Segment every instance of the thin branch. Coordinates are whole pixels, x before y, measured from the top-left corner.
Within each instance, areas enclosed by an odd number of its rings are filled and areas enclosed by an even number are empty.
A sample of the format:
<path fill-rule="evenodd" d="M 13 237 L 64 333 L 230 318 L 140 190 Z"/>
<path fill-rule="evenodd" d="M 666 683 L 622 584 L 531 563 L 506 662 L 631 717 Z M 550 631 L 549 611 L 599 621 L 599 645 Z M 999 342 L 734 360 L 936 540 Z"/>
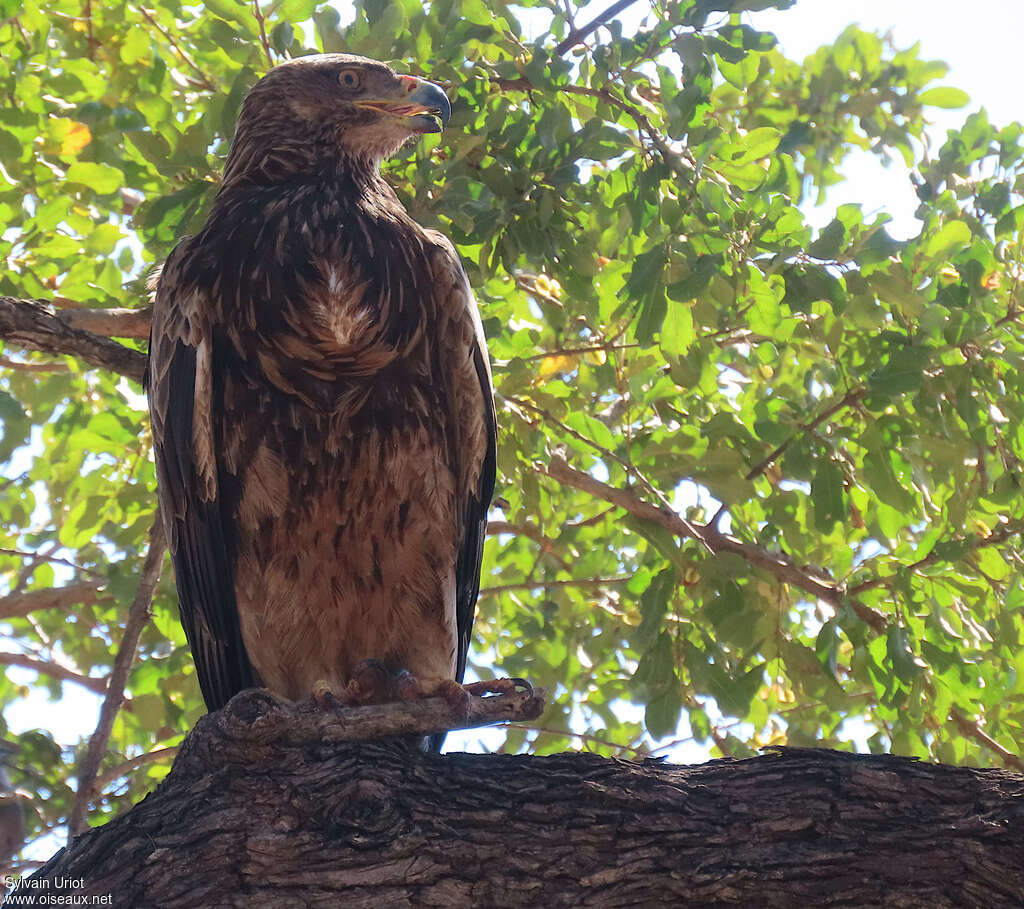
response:
<path fill-rule="evenodd" d="M 70 368 L 66 363 L 60 362 L 24 362 L 15 360 L 5 357 L 0 357 L 0 367 L 26 373 L 69 372 Z"/>
<path fill-rule="evenodd" d="M 49 553 L 0 547 L 0 555 L 8 555 L 27 559 L 34 563 L 32 567 L 42 562 L 61 564 L 93 577 L 99 580 L 104 580 L 104 575 L 100 572 L 67 559 L 55 556 Z"/>
<path fill-rule="evenodd" d="M 125 776 L 136 769 L 147 764 L 172 758 L 177 755 L 181 746 L 170 746 L 137 755 L 121 763 L 96 777 L 93 782 L 92 794 L 96 795 L 103 791 L 109 784 Z"/>
<path fill-rule="evenodd" d="M 557 89 L 567 94 L 577 94 L 596 98 L 627 113 L 635 122 L 639 130 L 646 133 L 667 166 L 682 180 L 687 183 L 692 180 L 696 169 L 694 163 L 688 160 L 684 154 L 672 148 L 667 139 L 655 128 L 646 114 L 636 106 L 622 100 L 606 89 L 600 89 L 574 85 L 562 85 Z M 515 90 L 529 92 L 537 89 L 525 78 L 513 79 L 491 78 L 493 82 L 502 90 Z"/>
<path fill-rule="evenodd" d="M 162 565 L 166 544 L 161 516 L 158 512 L 151 530 L 148 550 L 134 599 L 130 607 L 123 635 L 116 655 L 108 689 L 101 708 L 97 726 L 78 771 L 77 794 L 68 824 L 69 840 L 85 829 L 89 798 L 118 713 L 124 700 L 125 687 L 136 653 L 140 636 L 151 615 L 152 598 Z"/>
<path fill-rule="evenodd" d="M 968 543 L 960 558 L 980 549 L 1006 542 L 1010 538 L 1024 532 L 1024 522 L 1016 521 L 1008 523 L 986 537 L 977 537 Z M 849 588 L 850 595 L 858 595 L 862 592 L 882 586 L 886 586 L 896 575 L 876 575 Z M 939 561 L 941 548 L 937 542 L 928 555 L 902 568 L 901 572 L 913 572 Z M 955 539 L 950 542 L 961 542 Z"/>
<path fill-rule="evenodd" d="M 863 387 L 849 392 L 839 400 L 812 419 L 798 425 L 800 432 L 789 437 L 758 463 L 746 474 L 745 479 L 752 480 L 762 475 L 771 465 L 777 461 L 793 442 L 805 435 L 814 431 L 824 422 L 841 410 L 861 400 L 867 392 Z"/>
<path fill-rule="evenodd" d="M 569 466 L 562 457 L 554 456 L 546 467 L 538 465 L 540 471 L 554 479 L 616 505 L 634 516 L 650 521 L 681 537 L 696 540 L 714 554 L 730 552 L 739 556 L 749 564 L 764 570 L 781 582 L 790 584 L 837 608 L 848 604 L 859 617 L 877 631 L 882 633 L 888 626 L 888 619 L 882 614 L 859 602 L 847 599 L 841 586 L 825 573 L 816 574 L 794 563 L 781 553 L 774 553 L 744 542 L 709 525 L 695 526 L 664 506 L 656 507 L 639 498 L 634 492 L 613 487 Z"/>
<path fill-rule="evenodd" d="M 6 665 L 15 666 L 33 671 L 63 681 L 74 682 L 98 694 L 105 694 L 107 690 L 107 679 L 86 676 L 55 661 L 18 653 L 0 652 L 0 665 Z"/>
<path fill-rule="evenodd" d="M 965 736 L 970 738 L 999 755 L 1006 764 L 1020 771 L 1024 771 L 1024 759 L 1005 748 L 983 731 L 977 723 L 960 714 L 956 709 L 950 710 L 950 716 Z"/>
<path fill-rule="evenodd" d="M 525 399 L 511 396 L 504 399 L 522 409 L 531 410 L 544 419 L 558 426 L 562 431 L 589 446 L 599 453 L 603 459 L 616 463 L 629 475 L 633 476 L 653 497 L 657 499 L 663 508 L 674 514 L 664 496 L 646 476 L 631 462 L 621 457 L 592 439 L 569 426 L 547 410 Z M 695 525 L 677 515 L 677 519 L 689 528 L 688 535 L 695 540 L 700 540 L 700 533 Z"/>
<path fill-rule="evenodd" d="M 252 0 L 252 9 L 254 17 L 258 24 L 260 39 L 269 66 L 273 67 L 274 63 L 268 38 L 265 27 L 265 18 L 259 6 L 259 0 Z"/>
<path fill-rule="evenodd" d="M 602 344 L 572 348 L 561 348 L 550 350 L 524 358 L 526 362 L 546 359 L 552 357 L 581 355 L 589 353 L 628 349 L 642 347 L 639 343 L 616 343 Z"/>
<path fill-rule="evenodd" d="M 606 740 L 587 733 L 581 733 L 568 730 L 556 729 L 531 724 L 519 723 L 510 723 L 507 728 L 536 732 L 540 734 L 554 735 L 569 738 L 575 738 L 579 740 L 615 750 L 619 752 L 628 751 L 635 754 L 644 750 L 642 746 L 625 745 Z"/>
<path fill-rule="evenodd" d="M 199 77 L 199 87 L 212 92 L 218 91 L 215 85 L 199 66 L 179 44 L 170 32 L 166 29 L 142 6 L 138 4 L 136 8 L 146 21 L 159 31 L 164 38 L 177 53 L 180 57 Z"/>
<path fill-rule="evenodd" d="M 561 55 L 582 42 L 592 33 L 602 26 L 606 25 L 616 16 L 633 4 L 636 0 L 617 0 L 617 2 L 586 24 L 578 28 L 573 28 L 567 36 L 555 47 L 555 53 Z"/>
<path fill-rule="evenodd" d="M 0 339 L 30 349 L 48 353 L 74 356 L 93 366 L 109 369 L 141 382 L 147 359 L 144 354 L 97 334 L 73 327 L 68 320 L 74 318 L 39 301 L 0 296 Z"/>
<path fill-rule="evenodd" d="M 504 534 L 523 536 L 534 541 L 540 547 L 542 551 L 556 561 L 564 570 L 568 570 L 568 563 L 559 554 L 554 540 L 546 536 L 540 528 L 531 524 L 514 524 L 503 521 L 489 521 L 486 534 L 494 536 Z"/>
<path fill-rule="evenodd" d="M 105 586 L 103 582 L 89 581 L 82 581 L 58 587 L 33 590 L 11 594 L 0 598 L 0 620 L 23 617 L 40 610 L 66 608 L 79 603 L 97 601 L 101 592 Z"/>
<path fill-rule="evenodd" d="M 634 578 L 628 577 L 591 578 L 587 579 L 572 579 L 545 581 L 525 581 L 482 588 L 478 594 L 482 597 L 488 595 L 494 595 L 514 590 L 553 589 L 578 587 L 583 588 L 600 588 L 628 583 Z"/>

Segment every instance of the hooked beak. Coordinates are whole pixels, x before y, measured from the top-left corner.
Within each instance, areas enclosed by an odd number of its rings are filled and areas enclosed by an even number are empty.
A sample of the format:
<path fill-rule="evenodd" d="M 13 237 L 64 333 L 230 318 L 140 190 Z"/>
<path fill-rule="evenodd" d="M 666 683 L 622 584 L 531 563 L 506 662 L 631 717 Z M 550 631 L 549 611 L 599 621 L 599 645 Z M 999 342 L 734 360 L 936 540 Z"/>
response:
<path fill-rule="evenodd" d="M 398 100 L 386 99 L 377 99 L 355 102 L 357 107 L 408 118 L 415 133 L 429 133 L 440 132 L 443 126 L 449 122 L 451 114 L 451 105 L 443 89 L 436 84 L 410 76 L 402 76 L 402 81 L 408 93 Z"/>

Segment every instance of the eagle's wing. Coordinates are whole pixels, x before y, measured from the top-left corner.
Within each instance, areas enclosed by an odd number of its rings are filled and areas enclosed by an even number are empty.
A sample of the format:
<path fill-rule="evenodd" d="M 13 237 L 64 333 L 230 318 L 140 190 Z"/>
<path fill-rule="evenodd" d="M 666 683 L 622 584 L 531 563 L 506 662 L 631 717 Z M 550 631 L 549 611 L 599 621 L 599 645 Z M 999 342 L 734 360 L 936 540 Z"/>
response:
<path fill-rule="evenodd" d="M 172 253 L 159 278 L 151 332 L 147 378 L 160 503 L 176 575 L 182 623 L 193 654 L 204 699 L 209 710 L 219 709 L 238 691 L 258 684 L 243 644 L 234 589 L 235 547 L 232 521 L 226 521 L 215 456 L 217 450 L 212 409 L 217 367 L 209 318 L 212 303 L 199 288 L 183 286 L 179 265 L 185 246 L 184 242 Z"/>
<path fill-rule="evenodd" d="M 455 581 L 456 591 L 456 622 L 458 641 L 456 681 L 463 681 L 480 583 L 480 575 L 488 512 L 495 485 L 497 428 L 490 367 L 481 318 L 462 263 L 451 242 L 440 233 L 428 231 L 440 248 L 440 265 L 451 282 L 437 281 L 438 288 L 451 287 L 450 313 L 465 325 L 467 316 L 472 327 L 469 353 L 473 368 L 467 387 L 455 388 L 452 417 L 459 429 L 456 442 L 457 458 L 457 503 L 460 525 Z"/>

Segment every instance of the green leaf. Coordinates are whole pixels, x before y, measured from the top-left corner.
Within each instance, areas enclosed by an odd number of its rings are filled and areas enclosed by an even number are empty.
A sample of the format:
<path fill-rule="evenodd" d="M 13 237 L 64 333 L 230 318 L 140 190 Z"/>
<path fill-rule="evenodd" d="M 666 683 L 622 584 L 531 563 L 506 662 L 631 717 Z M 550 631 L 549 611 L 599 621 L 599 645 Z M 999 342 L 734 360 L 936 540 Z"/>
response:
<path fill-rule="evenodd" d="M 935 236 L 930 237 L 924 248 L 924 254 L 933 259 L 945 259 L 969 244 L 972 238 L 972 234 L 968 225 L 964 221 L 955 220 L 945 223 Z"/>
<path fill-rule="evenodd" d="M 69 183 L 77 183 L 88 187 L 100 194 L 107 194 L 115 192 L 124 186 L 124 175 L 120 170 L 109 165 L 90 162 L 75 162 L 67 171 L 65 178 Z"/>
<path fill-rule="evenodd" d="M 970 102 L 970 97 L 965 91 L 949 86 L 944 86 L 925 90 L 918 95 L 918 99 L 921 104 L 942 108 L 951 109 L 962 108 Z"/>
<path fill-rule="evenodd" d="M 837 462 L 830 459 L 820 461 L 811 484 L 811 497 L 814 507 L 815 527 L 819 532 L 826 533 L 831 531 L 836 522 L 843 520 L 845 514 L 843 484 L 843 471 Z"/>

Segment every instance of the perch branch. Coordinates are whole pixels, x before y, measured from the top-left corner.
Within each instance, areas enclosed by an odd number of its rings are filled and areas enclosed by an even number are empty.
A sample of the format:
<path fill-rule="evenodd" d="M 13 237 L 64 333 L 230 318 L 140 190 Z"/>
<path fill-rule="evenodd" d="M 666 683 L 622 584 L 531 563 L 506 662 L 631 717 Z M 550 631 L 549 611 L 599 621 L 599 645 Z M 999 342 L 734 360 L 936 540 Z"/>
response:
<path fill-rule="evenodd" d="M 56 310 L 41 302 L 2 296 L 0 300 L 0 340 L 13 343 L 25 348 L 49 353 L 75 356 L 92 366 L 109 369 L 141 382 L 146 362 L 144 354 L 93 332 L 74 327 L 71 323 L 81 311 L 70 317 L 67 311 Z"/>
<path fill-rule="evenodd" d="M 77 791 L 68 826 L 70 838 L 85 829 L 89 798 L 118 713 L 123 703 L 125 687 L 130 670 L 135 658 L 140 635 L 151 615 L 150 608 L 155 587 L 158 580 L 166 546 L 161 515 L 157 513 L 150 535 L 149 546 L 136 593 L 130 608 L 123 635 L 116 656 L 97 725 L 79 769 Z"/>
<path fill-rule="evenodd" d="M 476 728 L 497 723 L 530 721 L 539 718 L 544 706 L 545 690 L 539 688 L 532 691 L 482 697 L 470 697 L 467 714 L 457 715 L 448 701 L 439 697 L 355 707 L 344 707 L 332 712 L 315 709 L 304 703 L 294 704 L 281 700 L 264 689 L 249 689 L 237 695 L 221 710 L 202 718 L 196 728 L 212 724 L 218 729 L 218 734 L 236 743 L 240 751 L 250 753 L 282 743 L 292 746 L 302 744 L 329 744 L 367 742 L 383 738 L 424 736 L 456 729 Z M 181 759 L 192 760 L 195 756 L 190 752 Z M 202 740 L 203 736 L 190 738 Z"/>

